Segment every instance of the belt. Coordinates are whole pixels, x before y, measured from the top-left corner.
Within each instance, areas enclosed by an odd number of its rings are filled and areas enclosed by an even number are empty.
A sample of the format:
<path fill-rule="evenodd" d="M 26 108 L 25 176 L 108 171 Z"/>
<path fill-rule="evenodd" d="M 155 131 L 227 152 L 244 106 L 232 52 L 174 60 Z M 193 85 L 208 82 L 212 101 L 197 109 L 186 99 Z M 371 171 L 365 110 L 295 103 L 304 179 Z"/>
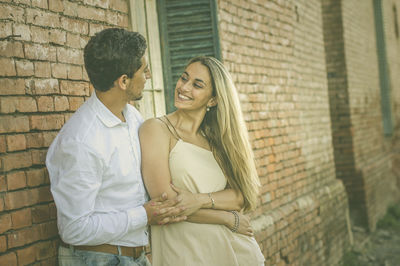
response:
<path fill-rule="evenodd" d="M 88 246 L 84 245 L 78 246 L 74 246 L 67 244 L 62 241 L 61 240 L 60 245 L 65 247 L 68 248 L 72 247 L 77 250 L 90 251 L 106 253 L 117 255 L 132 257 L 135 259 L 139 258 L 141 255 L 145 250 L 145 246 L 132 247 L 118 246 L 115 245 L 105 244 L 94 246 Z M 119 253 L 118 248 L 119 247 L 121 252 L 122 253 Z"/>

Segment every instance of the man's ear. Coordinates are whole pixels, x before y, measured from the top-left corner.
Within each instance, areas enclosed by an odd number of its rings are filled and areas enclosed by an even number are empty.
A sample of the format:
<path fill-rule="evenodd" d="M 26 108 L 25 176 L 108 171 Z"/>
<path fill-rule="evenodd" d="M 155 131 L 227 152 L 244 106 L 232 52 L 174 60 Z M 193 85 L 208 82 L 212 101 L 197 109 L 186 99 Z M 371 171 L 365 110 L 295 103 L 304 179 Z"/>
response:
<path fill-rule="evenodd" d="M 213 107 L 217 105 L 217 102 L 216 97 L 212 97 L 208 102 L 207 106 L 209 107 Z"/>
<path fill-rule="evenodd" d="M 125 90 L 127 89 L 127 86 L 129 82 L 129 79 L 127 75 L 125 74 L 122 75 L 114 82 L 120 89 Z"/>

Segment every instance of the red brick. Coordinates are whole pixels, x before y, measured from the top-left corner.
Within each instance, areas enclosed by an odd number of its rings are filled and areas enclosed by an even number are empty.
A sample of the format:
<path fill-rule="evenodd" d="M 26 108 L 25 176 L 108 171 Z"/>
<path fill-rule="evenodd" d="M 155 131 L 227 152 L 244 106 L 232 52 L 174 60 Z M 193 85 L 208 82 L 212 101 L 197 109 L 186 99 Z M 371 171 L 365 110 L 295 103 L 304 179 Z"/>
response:
<path fill-rule="evenodd" d="M 16 76 L 16 73 L 14 59 L 6 58 L 0 58 L 0 76 Z"/>
<path fill-rule="evenodd" d="M 45 79 L 41 80 L 35 80 L 35 88 L 36 94 L 41 95 L 51 94 L 55 94 L 59 93 L 59 83 L 57 79 Z"/>
<path fill-rule="evenodd" d="M 11 215 L 7 213 L 5 214 L 0 214 L 0 234 L 2 234 L 7 231 L 11 229 L 12 227 Z"/>
<path fill-rule="evenodd" d="M 38 110 L 41 112 L 49 112 L 54 111 L 54 101 L 52 96 L 42 96 L 37 99 Z"/>
<path fill-rule="evenodd" d="M 69 101 L 70 109 L 71 111 L 75 111 L 84 103 L 84 99 L 81 97 L 69 97 Z"/>
<path fill-rule="evenodd" d="M 7 235 L 8 244 L 9 248 L 19 247 L 36 241 L 40 239 L 40 235 L 39 228 L 38 226 L 34 226 L 32 227 L 13 232 L 12 233 Z"/>
<path fill-rule="evenodd" d="M 64 64 L 54 63 L 52 64 L 51 65 L 52 77 L 55 78 L 59 78 L 66 79 L 67 77 L 67 65 Z"/>
<path fill-rule="evenodd" d="M 57 58 L 57 51 L 55 47 L 50 46 L 41 44 L 35 44 L 37 43 L 32 44 L 26 43 L 24 45 L 25 56 L 27 59 L 40 60 L 46 60 L 54 62 Z"/>
<path fill-rule="evenodd" d="M 54 98 L 55 110 L 56 111 L 64 111 L 69 110 L 69 105 L 68 98 L 65 96 L 57 96 Z"/>
<path fill-rule="evenodd" d="M 57 47 L 57 58 L 58 62 L 63 63 L 73 64 L 82 65 L 84 64 L 83 57 L 83 51 L 80 49 L 76 49 L 61 47 Z"/>
<path fill-rule="evenodd" d="M 50 203 L 49 206 L 50 219 L 56 219 L 57 215 L 57 210 L 54 202 L 52 203 Z"/>
<path fill-rule="evenodd" d="M 0 86 L 1 90 L 0 91 L 0 95 L 8 95 L 25 94 L 25 80 L 23 79 L 13 79 L 1 78 L 0 81 Z"/>
<path fill-rule="evenodd" d="M 60 21 L 58 15 L 51 12 L 46 11 L 42 10 L 26 8 L 26 21 L 29 25 L 30 23 L 35 25 L 48 27 L 53 28 L 59 28 L 60 26 Z"/>
<path fill-rule="evenodd" d="M 39 232 L 42 240 L 43 239 L 47 239 L 56 237 L 58 234 L 57 222 L 54 220 L 55 221 L 50 221 L 39 225 Z"/>
<path fill-rule="evenodd" d="M 17 60 L 19 61 L 15 61 L 16 67 L 16 71 L 18 76 L 32 76 L 34 73 L 33 63 L 29 61 L 21 61 Z"/>
<path fill-rule="evenodd" d="M 49 115 L 34 115 L 30 117 L 30 128 L 32 129 L 43 130 L 60 129 L 64 123 L 64 119 L 63 115 L 55 114 L 51 114 Z"/>
<path fill-rule="evenodd" d="M 27 265 L 32 263 L 35 262 L 35 253 L 36 249 L 35 245 L 34 245 L 21 249 L 17 250 L 18 262 L 21 265 Z"/>
<path fill-rule="evenodd" d="M 49 205 L 39 205 L 32 208 L 32 222 L 35 223 L 39 223 L 50 220 L 50 212 Z"/>
<path fill-rule="evenodd" d="M 77 33 L 84 35 L 87 35 L 89 32 L 89 27 L 87 22 L 81 20 L 68 18 L 69 17 L 61 17 L 61 20 L 62 28 L 70 32 Z"/>
<path fill-rule="evenodd" d="M 0 256 L 0 261 L 2 264 L 0 265 L 9 266 L 16 266 L 17 264 L 17 258 L 15 253 L 13 252 L 9 253 L 8 253 L 1 255 Z"/>
<path fill-rule="evenodd" d="M 18 171 L 20 172 L 15 172 L 7 174 L 7 186 L 9 191 L 18 189 L 26 187 L 26 176 L 24 171 Z"/>
<path fill-rule="evenodd" d="M 25 209 L 19 210 L 11 213 L 12 224 L 12 228 L 15 229 L 21 229 L 19 228 L 27 227 L 32 225 L 32 216 L 30 207 Z"/>
<path fill-rule="evenodd" d="M 25 150 L 26 148 L 26 140 L 25 135 L 21 134 L 17 134 L 19 135 L 9 135 L 6 137 L 7 143 L 7 149 L 10 153 L 12 151 Z"/>
<path fill-rule="evenodd" d="M 22 43 L 15 41 L 3 41 L 1 42 L 0 43 L 0 56 L 9 57 L 16 57 L 23 58 L 24 56 Z M 9 64 L 5 61 L 2 63 L 7 64 Z"/>
<path fill-rule="evenodd" d="M 27 185 L 31 187 L 41 185 L 45 183 L 45 176 L 44 169 L 31 169 L 26 171 L 27 181 Z"/>
<path fill-rule="evenodd" d="M 87 82 L 71 81 L 61 81 L 60 84 L 60 89 L 61 93 L 65 95 L 84 96 L 89 96 L 89 85 Z"/>
<path fill-rule="evenodd" d="M 56 251 L 55 247 L 50 240 L 45 242 L 41 242 L 36 245 L 36 260 L 42 260 L 47 259 L 56 255 Z"/>
<path fill-rule="evenodd" d="M 4 210 L 5 208 L 5 202 L 3 196 L 4 195 L 0 196 L 0 212 Z"/>
<path fill-rule="evenodd" d="M 32 198 L 32 204 L 42 203 L 46 202 L 50 202 L 54 200 L 50 191 L 50 186 L 44 186 L 42 187 L 34 188 L 30 190 L 30 194 Z"/>
<path fill-rule="evenodd" d="M 0 98 L 0 109 L 2 113 L 27 112 L 35 112 L 37 111 L 36 102 L 32 97 L 14 97 L 10 96 L 12 97 L 4 97 Z"/>
<path fill-rule="evenodd" d="M 77 66 L 69 65 L 67 71 L 68 79 L 77 80 L 82 80 L 82 68 L 81 66 Z"/>
<path fill-rule="evenodd" d="M 64 6 L 63 1 L 59 0 L 51 0 L 53 1 L 49 1 L 49 10 L 56 12 L 60 12 L 64 11 Z"/>
<path fill-rule="evenodd" d="M 0 192 L 6 191 L 7 189 L 6 176 L 4 175 L 0 175 Z"/>
<path fill-rule="evenodd" d="M 2 156 L 3 166 L 4 171 L 9 171 L 15 169 L 28 167 L 32 166 L 32 163 L 31 152 L 27 151 L 23 152 L 13 153 L 10 153 Z"/>
<path fill-rule="evenodd" d="M 0 253 L 2 253 L 6 251 L 8 247 L 7 246 L 6 236 L 2 235 L 0 235 Z"/>
<path fill-rule="evenodd" d="M 51 70 L 50 63 L 48 62 L 35 62 L 35 76 L 37 77 L 50 78 L 51 76 Z"/>

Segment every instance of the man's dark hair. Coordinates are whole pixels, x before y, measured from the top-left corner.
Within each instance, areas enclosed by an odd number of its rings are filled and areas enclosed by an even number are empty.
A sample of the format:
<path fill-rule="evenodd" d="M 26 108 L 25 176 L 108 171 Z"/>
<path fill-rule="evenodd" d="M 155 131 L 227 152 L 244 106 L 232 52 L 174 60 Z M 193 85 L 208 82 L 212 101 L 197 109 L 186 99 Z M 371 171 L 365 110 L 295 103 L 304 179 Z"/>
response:
<path fill-rule="evenodd" d="M 107 91 L 113 86 L 113 82 L 125 73 L 130 78 L 132 78 L 134 74 L 141 66 L 141 59 L 143 56 L 147 47 L 146 41 L 142 35 L 136 32 L 131 32 L 123 29 L 115 28 L 109 28 L 98 33 L 90 39 L 84 49 L 84 57 L 85 67 L 91 82 L 96 90 L 103 91 Z"/>

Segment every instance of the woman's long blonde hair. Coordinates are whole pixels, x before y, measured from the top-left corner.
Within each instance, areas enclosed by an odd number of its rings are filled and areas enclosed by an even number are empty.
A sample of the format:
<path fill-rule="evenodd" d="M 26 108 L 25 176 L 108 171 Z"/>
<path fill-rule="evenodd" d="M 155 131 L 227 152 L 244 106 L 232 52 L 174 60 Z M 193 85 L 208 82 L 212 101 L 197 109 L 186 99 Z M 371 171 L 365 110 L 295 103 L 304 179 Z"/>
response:
<path fill-rule="evenodd" d="M 218 60 L 212 57 L 201 56 L 191 59 L 188 65 L 199 62 L 208 68 L 211 78 L 213 90 L 213 94 L 218 104 L 207 112 L 203 121 L 201 127 L 209 142 L 215 157 L 227 178 L 229 186 L 234 189 L 242 192 L 244 199 L 244 210 L 252 210 L 257 206 L 258 190 L 260 185 L 253 154 L 241 108 L 237 91 L 230 74 L 222 63 Z"/>

